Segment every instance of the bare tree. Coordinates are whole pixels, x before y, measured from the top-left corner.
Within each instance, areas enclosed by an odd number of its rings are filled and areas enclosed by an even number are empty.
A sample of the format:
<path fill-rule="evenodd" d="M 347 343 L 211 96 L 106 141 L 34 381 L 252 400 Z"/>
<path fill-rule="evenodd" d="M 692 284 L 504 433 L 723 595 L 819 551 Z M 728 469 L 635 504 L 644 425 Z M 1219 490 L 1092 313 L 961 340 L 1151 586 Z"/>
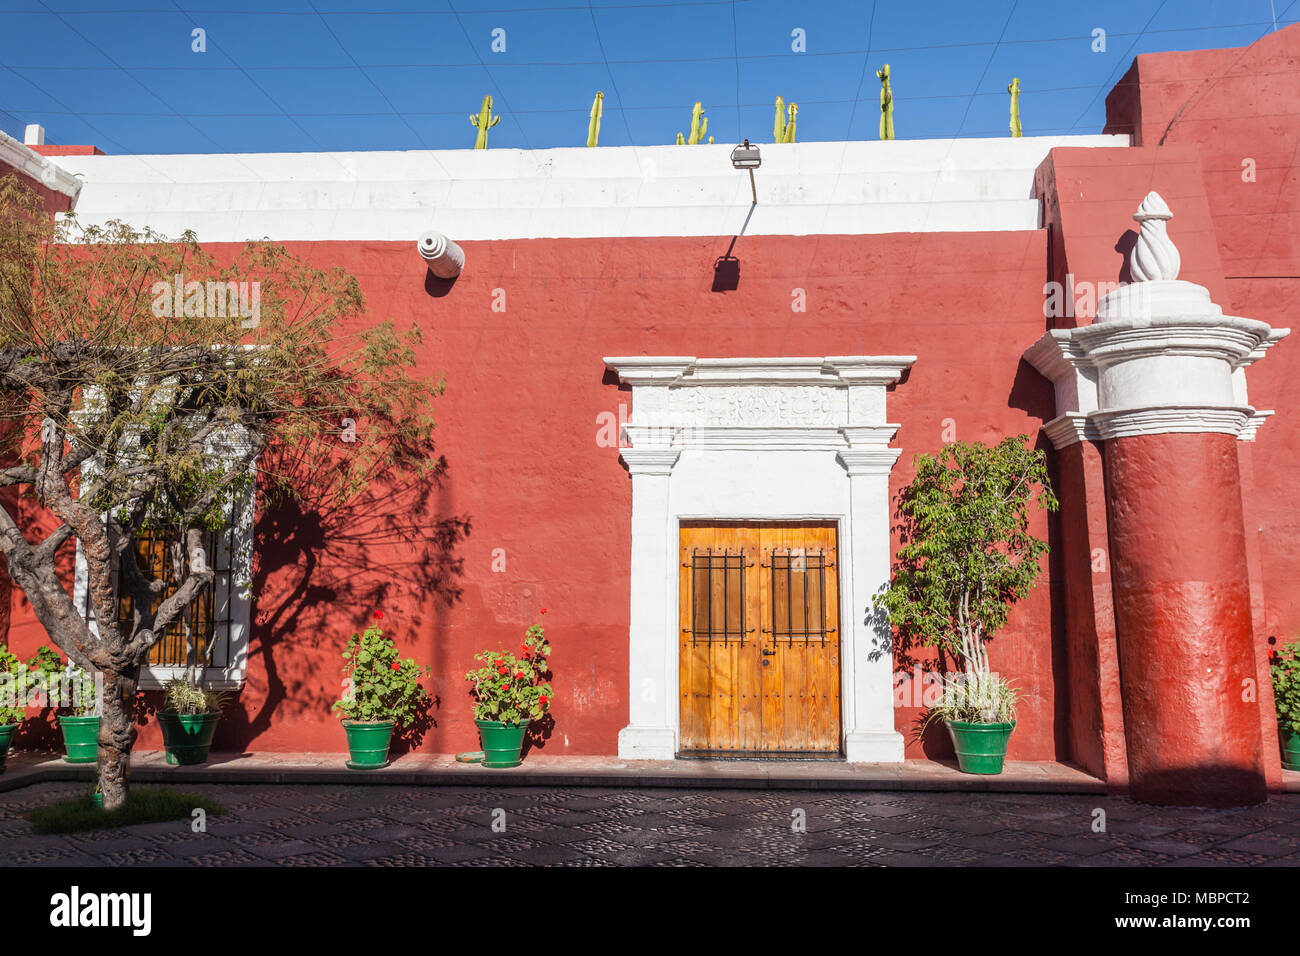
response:
<path fill-rule="evenodd" d="M 53 515 L 54 530 L 30 541 L 14 510 L 0 506 L 0 552 L 50 638 L 76 664 L 103 674 L 104 696 L 99 745 L 99 773 L 105 809 L 125 801 L 139 669 L 170 625 L 183 619 L 214 573 L 203 542 L 228 519 L 232 497 L 247 493 L 252 465 L 265 449 L 276 449 L 257 469 L 262 496 L 297 495 L 308 475 L 314 500 L 345 501 L 387 473 L 436 473 L 442 462 L 433 454 L 431 405 L 443 383 L 415 376 L 418 326 L 399 334 L 390 322 L 368 323 L 358 282 L 340 269 L 317 269 L 273 243 L 252 243 L 216 259 L 189 233 L 175 240 L 119 222 L 83 228 L 74 217 L 50 218 L 28 187 L 12 177 L 0 181 L 0 406 L 4 425 L 0 480 Z M 89 623 L 57 572 L 56 555 L 75 538 L 85 559 Z M 155 576 L 137 560 L 133 541 L 149 529 L 164 529 L 173 544 L 170 573 Z M 271 470 L 288 459 L 296 463 L 290 473 Z"/>

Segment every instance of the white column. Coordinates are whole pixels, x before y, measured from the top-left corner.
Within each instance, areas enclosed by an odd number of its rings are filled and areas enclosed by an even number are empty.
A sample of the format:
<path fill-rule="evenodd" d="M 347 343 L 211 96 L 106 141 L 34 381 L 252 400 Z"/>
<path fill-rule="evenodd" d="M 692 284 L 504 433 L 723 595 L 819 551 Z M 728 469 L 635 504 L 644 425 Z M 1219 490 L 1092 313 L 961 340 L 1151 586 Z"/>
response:
<path fill-rule="evenodd" d="M 851 642 L 843 649 L 846 657 L 844 749 L 847 762 L 898 762 L 904 759 L 904 737 L 896 730 L 893 702 L 891 629 L 887 621 L 872 611 L 872 599 L 889 581 L 891 569 L 889 474 L 901 451 L 876 444 L 882 436 L 887 443 L 886 428 L 860 429 L 871 434 L 875 447 L 853 447 L 839 451 L 837 456 L 846 469 L 850 484 L 849 612 L 845 636 Z M 867 436 L 850 434 L 850 440 Z M 889 435 L 897 427 L 888 425 Z M 846 434 L 859 430 L 845 429 Z"/>
<path fill-rule="evenodd" d="M 671 557 L 676 555 L 669 513 L 669 475 L 681 452 L 678 448 L 622 448 L 621 454 L 632 476 L 632 534 L 629 654 L 629 725 L 619 732 L 618 753 L 620 758 L 673 760 L 677 749 L 677 735 L 672 710 L 677 704 L 669 669 L 670 658 L 665 652 L 665 637 L 675 625 L 675 608 L 670 606 Z M 675 654 L 676 641 L 668 642 Z"/>

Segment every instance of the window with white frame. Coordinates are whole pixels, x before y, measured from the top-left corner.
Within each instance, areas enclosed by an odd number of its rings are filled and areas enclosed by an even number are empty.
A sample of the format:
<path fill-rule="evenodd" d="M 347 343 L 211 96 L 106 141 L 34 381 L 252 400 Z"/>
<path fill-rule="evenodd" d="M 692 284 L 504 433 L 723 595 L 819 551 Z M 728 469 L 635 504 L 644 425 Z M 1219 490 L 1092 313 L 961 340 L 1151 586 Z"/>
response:
<path fill-rule="evenodd" d="M 257 466 L 253 463 L 242 489 L 231 496 L 225 521 L 219 529 L 209 532 L 205 550 L 215 574 L 184 614 L 179 616 L 151 648 L 148 662 L 141 667 L 139 684 L 142 689 L 158 689 L 197 662 L 207 660 L 200 677 L 204 684 L 215 689 L 239 690 L 245 678 L 251 607 L 254 499 Z M 139 568 L 147 578 L 168 580 L 167 594 L 176 587 L 169 554 L 173 542 L 166 532 L 159 530 L 138 534 L 133 544 Z M 79 541 L 76 554 L 74 600 L 93 631 L 95 626 L 87 584 L 87 567 Z M 119 585 L 119 621 L 129 621 L 132 611 L 129 590 Z M 233 454 L 233 446 L 214 439 L 209 448 L 214 455 Z"/>

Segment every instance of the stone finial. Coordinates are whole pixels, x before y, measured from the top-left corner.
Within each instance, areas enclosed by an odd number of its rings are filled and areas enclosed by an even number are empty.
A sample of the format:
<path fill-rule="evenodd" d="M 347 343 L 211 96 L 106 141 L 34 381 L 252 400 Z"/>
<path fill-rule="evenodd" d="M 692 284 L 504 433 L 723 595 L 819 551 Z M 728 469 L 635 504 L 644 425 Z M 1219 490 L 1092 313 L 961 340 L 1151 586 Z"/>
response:
<path fill-rule="evenodd" d="M 1130 253 L 1130 271 L 1133 282 L 1177 279 L 1181 264 L 1180 254 L 1167 233 L 1166 223 L 1173 215 L 1162 197 L 1154 190 L 1147 194 L 1133 217 L 1140 225 L 1140 232 L 1136 243 Z"/>

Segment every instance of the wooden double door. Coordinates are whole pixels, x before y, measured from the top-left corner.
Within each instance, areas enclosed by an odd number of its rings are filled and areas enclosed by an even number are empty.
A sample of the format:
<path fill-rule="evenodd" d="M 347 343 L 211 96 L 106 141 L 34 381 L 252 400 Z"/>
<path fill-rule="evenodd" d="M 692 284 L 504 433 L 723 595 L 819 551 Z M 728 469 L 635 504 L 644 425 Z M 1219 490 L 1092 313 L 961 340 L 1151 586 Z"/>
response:
<path fill-rule="evenodd" d="M 833 521 L 727 522 L 683 522 L 680 529 L 680 752 L 687 755 L 779 756 L 832 756 L 840 752 L 840 649 L 837 528 Z"/>

